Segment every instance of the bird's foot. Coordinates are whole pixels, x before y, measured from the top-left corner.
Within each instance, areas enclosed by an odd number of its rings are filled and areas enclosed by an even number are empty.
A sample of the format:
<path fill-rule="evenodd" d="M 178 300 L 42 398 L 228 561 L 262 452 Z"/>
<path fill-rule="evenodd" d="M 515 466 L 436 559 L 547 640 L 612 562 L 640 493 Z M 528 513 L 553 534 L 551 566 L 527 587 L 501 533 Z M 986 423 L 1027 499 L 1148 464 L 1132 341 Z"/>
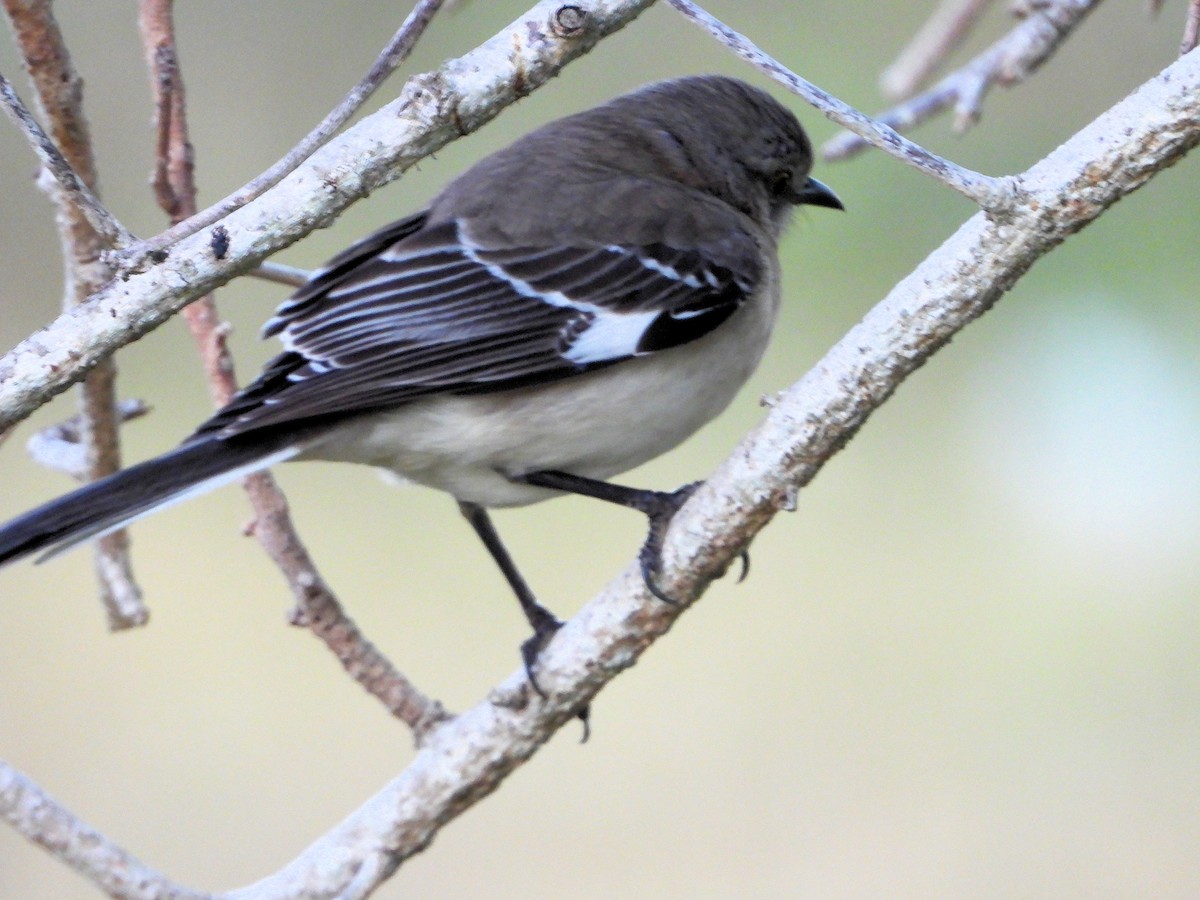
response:
<path fill-rule="evenodd" d="M 534 634 L 521 644 L 520 650 L 527 678 L 532 689 L 536 693 L 544 700 L 548 696 L 537 680 L 536 667 L 540 654 L 565 623 L 553 616 L 539 617 L 534 629 Z M 590 735 L 590 706 L 584 706 L 575 714 L 584 727 L 580 743 L 585 743 Z"/>
<path fill-rule="evenodd" d="M 673 517 L 703 482 L 694 482 L 671 492 L 645 491 L 635 507 L 646 514 L 650 521 L 649 534 L 639 553 L 639 563 L 645 584 L 652 595 L 662 601 L 672 605 L 678 605 L 678 601 L 671 597 L 659 586 L 658 581 L 661 571 L 661 555 L 662 545 Z M 739 584 L 748 576 L 750 561 L 748 551 L 744 550 L 739 556 L 742 566 L 738 579 Z"/>
<path fill-rule="evenodd" d="M 658 584 L 662 563 L 661 554 L 663 542 L 673 517 L 703 482 L 693 482 L 672 492 L 644 491 L 630 504 L 648 516 L 650 529 L 638 557 L 642 576 L 648 590 L 656 598 L 670 605 L 678 605 L 678 601 L 668 595 Z"/>
<path fill-rule="evenodd" d="M 527 677 L 531 687 L 541 698 L 546 699 L 548 695 L 539 684 L 536 675 L 536 665 L 540 654 L 564 623 L 555 617 L 549 616 L 544 618 L 540 618 L 534 626 L 534 633 L 521 644 L 520 651 Z"/>
<path fill-rule="evenodd" d="M 668 595 L 659 585 L 662 545 L 673 517 L 703 482 L 694 482 L 671 492 L 664 492 L 627 487 L 559 471 L 549 470 L 532 472 L 510 477 L 515 481 L 591 497 L 638 510 L 648 517 L 650 524 L 649 533 L 639 554 L 639 563 L 645 584 L 652 595 L 662 601 L 672 605 L 678 605 L 678 601 Z M 744 550 L 740 557 L 742 561 L 742 573 L 739 581 L 744 579 L 749 569 L 749 556 Z"/>

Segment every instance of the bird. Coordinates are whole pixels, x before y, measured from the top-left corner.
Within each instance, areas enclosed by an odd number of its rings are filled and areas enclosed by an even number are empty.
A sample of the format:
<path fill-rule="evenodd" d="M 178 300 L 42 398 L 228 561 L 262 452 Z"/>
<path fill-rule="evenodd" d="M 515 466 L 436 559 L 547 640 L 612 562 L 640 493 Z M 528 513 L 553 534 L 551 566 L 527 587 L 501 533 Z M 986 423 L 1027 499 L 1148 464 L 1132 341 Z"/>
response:
<path fill-rule="evenodd" d="M 630 507 L 647 515 L 651 529 L 638 557 L 650 592 L 671 603 L 656 583 L 662 539 L 669 521 L 696 485 L 668 492 L 628 487 L 609 480 L 674 448 L 726 408 L 762 359 L 781 303 L 778 243 L 796 206 L 844 209 L 836 193 L 810 175 L 814 153 L 796 116 L 766 91 L 729 76 L 700 75 L 657 82 L 539 128 L 473 165 L 450 183 L 423 210 L 385 226 L 333 258 L 279 306 L 262 331 L 283 345 L 258 376 L 174 449 L 77 489 L 0 526 L 0 566 L 37 552 L 45 558 L 220 485 L 283 462 L 318 460 L 364 463 L 449 494 L 500 567 L 534 633 L 520 649 L 533 687 L 537 655 L 563 623 L 538 601 L 504 546 L 487 512 L 575 493 Z"/>

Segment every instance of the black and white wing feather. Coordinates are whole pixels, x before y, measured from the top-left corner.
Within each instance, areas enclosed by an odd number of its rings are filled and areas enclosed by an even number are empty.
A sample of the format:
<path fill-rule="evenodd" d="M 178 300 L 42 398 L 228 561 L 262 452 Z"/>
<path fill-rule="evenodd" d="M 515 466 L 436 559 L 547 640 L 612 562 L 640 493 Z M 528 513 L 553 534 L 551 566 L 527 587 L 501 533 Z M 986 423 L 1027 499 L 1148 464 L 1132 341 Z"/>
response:
<path fill-rule="evenodd" d="M 398 222 L 347 250 L 280 306 L 263 335 L 280 335 L 286 351 L 271 361 L 259 377 L 194 435 L 226 437 L 280 425 L 314 423 L 389 408 L 433 393 L 490 391 L 550 381 L 683 344 L 705 335 L 733 314 L 754 289 L 758 272 L 734 272 L 717 265 L 700 252 L 661 245 L 488 248 L 473 241 L 467 229 L 455 221 L 427 227 L 422 215 Z"/>

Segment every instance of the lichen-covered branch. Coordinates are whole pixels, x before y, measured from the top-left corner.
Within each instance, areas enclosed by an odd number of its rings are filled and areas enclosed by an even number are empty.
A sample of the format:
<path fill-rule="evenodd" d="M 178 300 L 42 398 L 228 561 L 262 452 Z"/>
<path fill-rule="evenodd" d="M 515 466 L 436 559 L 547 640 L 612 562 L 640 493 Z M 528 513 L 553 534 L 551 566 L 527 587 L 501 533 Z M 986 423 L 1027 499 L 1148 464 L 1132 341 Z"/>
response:
<path fill-rule="evenodd" d="M 972 321 L 988 310 L 1038 259 L 1200 143 L 1200 54 L 1179 60 L 1021 176 L 1020 200 L 1005 219 L 977 213 L 887 296 L 800 381 L 777 397 L 765 420 L 676 515 L 666 541 L 661 586 L 674 597 L 693 598 L 725 570 L 779 509 L 792 506 L 796 495 L 916 368 Z M 404 773 L 281 872 L 230 897 L 316 898 L 365 895 L 407 858 L 427 846 L 443 824 L 492 791 L 557 729 L 671 625 L 685 606 L 670 606 L 649 598 L 636 565 L 632 565 L 562 629 L 539 657 L 538 675 L 549 699 L 530 698 L 522 672 L 516 672 L 485 702 L 432 732 L 425 746 Z"/>
<path fill-rule="evenodd" d="M 21 834 L 43 847 L 113 897 L 135 900 L 202 900 L 210 895 L 188 891 L 175 885 L 83 822 L 19 771 L 0 760 L 0 815 Z"/>

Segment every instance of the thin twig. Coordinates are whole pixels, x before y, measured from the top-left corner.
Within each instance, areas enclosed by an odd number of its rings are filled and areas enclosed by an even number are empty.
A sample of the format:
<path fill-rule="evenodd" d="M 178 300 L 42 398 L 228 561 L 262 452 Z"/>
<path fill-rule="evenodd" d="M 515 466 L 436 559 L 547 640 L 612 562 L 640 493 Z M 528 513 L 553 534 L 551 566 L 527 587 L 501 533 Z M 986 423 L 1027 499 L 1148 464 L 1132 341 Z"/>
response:
<path fill-rule="evenodd" d="M 353 620 L 348 616 L 319 572 L 291 522 L 286 499 L 269 473 L 263 472 L 246 479 L 246 488 L 257 515 L 252 528 L 264 549 L 285 576 L 296 603 L 291 619 L 292 624 L 309 628 L 332 651 L 349 675 L 384 705 L 391 713 L 409 726 L 419 746 L 430 730 L 451 716 L 439 702 L 424 695 L 363 635 Z"/>
<path fill-rule="evenodd" d="M 666 0 L 669 4 L 686 17 L 703 28 L 744 59 L 801 97 L 834 122 L 852 131 L 866 142 L 903 161 L 971 199 L 986 210 L 1004 209 L 1011 201 L 1011 186 L 1002 179 L 993 178 L 965 168 L 936 155 L 898 134 L 893 128 L 872 119 L 800 77 L 746 38 L 688 0 Z"/>
<path fill-rule="evenodd" d="M 300 287 L 308 281 L 311 273 L 307 270 L 292 266 L 273 262 L 265 262 L 248 274 L 253 276 L 265 280 L 294 287 Z"/>
<path fill-rule="evenodd" d="M 378 57 L 368 72 L 327 116 L 283 157 L 268 169 L 238 190 L 204 210 L 185 219 L 166 231 L 130 249 L 131 257 L 160 250 L 216 222 L 260 195 L 283 179 L 329 140 L 362 106 L 391 73 L 407 58 L 444 0 L 420 0 Z"/>
<path fill-rule="evenodd" d="M 82 80 L 76 71 L 49 0 L 3 0 L 50 135 L 38 132 L 47 163 L 38 183 L 55 203 L 56 221 L 66 265 L 63 309 L 74 309 L 114 276 L 107 259 L 115 240 L 127 238 L 119 224 L 98 204 L 97 178 L 89 127 L 82 105 Z M 116 365 L 111 359 L 91 372 L 80 387 L 79 407 L 86 480 L 97 480 L 120 469 L 119 425 L 116 398 Z M 117 531 L 99 538 L 94 547 L 94 566 L 110 629 L 117 630 L 143 625 L 149 618 L 131 569 L 127 533 Z M 27 126 L 38 127 L 26 111 Z"/>
<path fill-rule="evenodd" d="M 1188 7 L 1186 15 L 1184 31 L 1180 46 L 1180 56 L 1184 55 L 1195 49 L 1200 38 L 1200 0 L 1188 0 Z M 1153 15 L 1161 12 L 1163 0 L 1148 0 L 1148 9 Z"/>
<path fill-rule="evenodd" d="M 1189 4 L 1185 24 L 1184 34 L 1180 45 L 1180 55 L 1184 55 L 1195 49 L 1200 41 L 1200 0 L 1189 0 Z"/>
<path fill-rule="evenodd" d="M 892 64 L 881 75 L 881 91 L 891 99 L 904 99 L 919 89 L 961 43 L 993 0 L 943 0 Z"/>
<path fill-rule="evenodd" d="M 245 486 L 256 514 L 254 533 L 286 578 L 300 611 L 292 619 L 309 626 L 337 657 L 348 673 L 413 729 L 419 739 L 427 728 L 447 717 L 441 705 L 425 697 L 362 635 L 316 568 L 289 515 L 286 499 L 274 479 L 264 472 L 245 479 Z M 157 130 L 157 164 L 153 181 L 158 201 L 174 223 L 195 213 L 194 162 L 187 129 L 185 89 L 175 43 L 171 0 L 140 0 L 139 24 L 155 97 Z M 212 294 L 207 294 L 182 311 L 201 355 L 211 394 L 217 406 L 227 404 L 237 390 L 234 362 L 226 342 L 228 328 L 220 320 Z"/>
<path fill-rule="evenodd" d="M 1024 5 L 1025 18 L 1007 34 L 962 68 L 952 73 L 928 91 L 888 111 L 879 117 L 880 121 L 899 129 L 911 128 L 950 108 L 955 110 L 954 127 L 961 132 L 978 121 L 982 114 L 982 103 L 990 89 L 997 84 L 1008 87 L 1021 83 L 1047 60 L 1088 13 L 1098 5 L 1101 0 L 1043 0 Z M 829 141 L 822 148 L 826 160 L 843 160 L 864 149 L 868 145 L 859 135 L 842 133 Z"/>
<path fill-rule="evenodd" d="M 5 76 L 0 73 L 0 101 L 10 119 L 26 138 L 44 167 L 52 174 L 66 197 L 77 206 L 90 225 L 115 248 L 132 244 L 135 238 L 108 212 L 67 161 L 52 140 L 46 135 Z"/>

